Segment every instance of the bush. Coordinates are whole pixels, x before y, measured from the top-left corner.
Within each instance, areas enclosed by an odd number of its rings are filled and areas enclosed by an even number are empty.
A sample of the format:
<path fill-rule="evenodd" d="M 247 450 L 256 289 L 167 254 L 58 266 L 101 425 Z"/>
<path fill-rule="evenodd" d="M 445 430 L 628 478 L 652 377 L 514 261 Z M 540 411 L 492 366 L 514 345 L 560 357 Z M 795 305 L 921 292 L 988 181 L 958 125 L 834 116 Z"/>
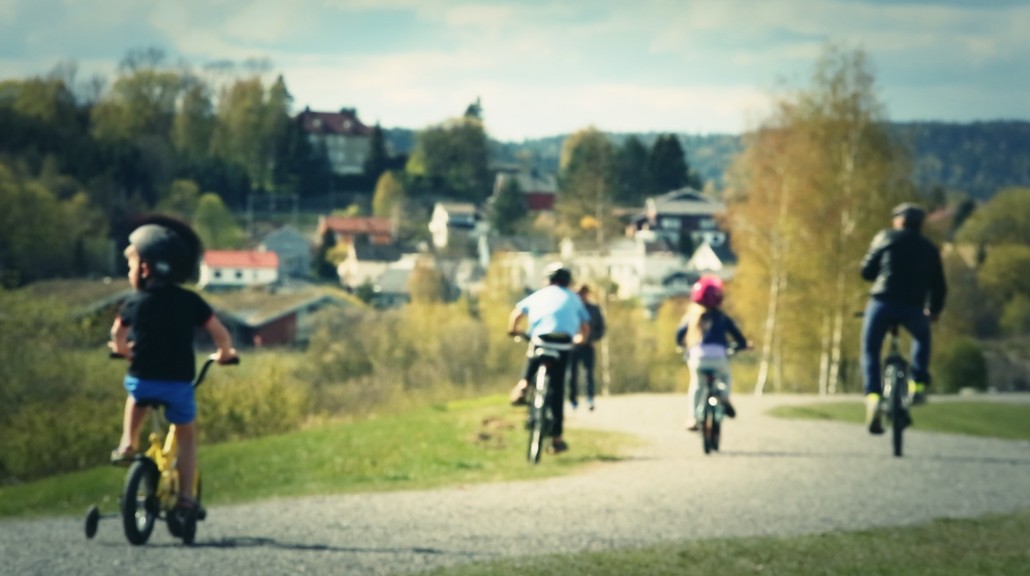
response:
<path fill-rule="evenodd" d="M 1018 336 L 1026 334 L 1030 334 L 1030 297 L 1023 294 L 1015 294 L 1004 307 L 999 323 L 1005 332 L 1011 336 Z"/>
<path fill-rule="evenodd" d="M 938 372 L 935 377 L 940 390 L 948 392 L 956 392 L 961 389 L 969 387 L 984 391 L 988 383 L 988 371 L 986 359 L 980 346 L 973 340 L 969 338 L 960 338 L 944 351 L 938 363 Z"/>

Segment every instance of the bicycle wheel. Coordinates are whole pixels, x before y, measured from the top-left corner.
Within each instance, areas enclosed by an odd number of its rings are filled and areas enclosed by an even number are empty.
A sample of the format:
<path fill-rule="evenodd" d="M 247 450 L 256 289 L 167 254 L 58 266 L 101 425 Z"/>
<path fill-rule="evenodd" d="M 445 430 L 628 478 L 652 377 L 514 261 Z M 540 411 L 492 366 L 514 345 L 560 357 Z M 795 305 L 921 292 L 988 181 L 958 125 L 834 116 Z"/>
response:
<path fill-rule="evenodd" d="M 95 535 L 97 531 L 99 521 L 101 516 L 97 506 L 93 505 L 88 509 L 85 524 L 85 532 L 87 539 L 92 539 Z"/>
<path fill-rule="evenodd" d="M 146 543 L 152 532 L 155 521 L 159 513 L 160 504 L 156 496 L 158 473 L 156 466 L 150 459 L 142 458 L 135 461 L 128 470 L 121 498 L 121 513 L 124 531 L 127 539 L 132 545 L 142 545 Z"/>
<path fill-rule="evenodd" d="M 532 392 L 532 397 L 529 403 L 530 422 L 529 433 L 529 442 L 527 452 L 527 460 L 533 464 L 539 463 L 543 447 L 544 439 L 546 435 L 547 403 L 546 393 L 548 388 L 548 376 L 545 366 L 540 366 L 537 371 Z"/>
<path fill-rule="evenodd" d="M 166 516 L 166 523 L 170 534 L 176 538 L 182 538 L 183 534 L 183 524 L 181 520 L 181 516 L 169 511 Z M 195 491 L 195 499 L 199 505 L 201 501 L 202 487 L 200 475 L 198 471 L 197 483 Z"/>
<path fill-rule="evenodd" d="M 719 448 L 721 436 L 721 418 L 713 416 L 711 440 L 712 451 L 719 451 Z"/>
<path fill-rule="evenodd" d="M 717 425 L 715 418 L 715 412 L 713 407 L 706 400 L 703 413 L 703 418 L 701 424 L 702 441 L 705 454 L 709 454 L 715 447 L 713 443 L 713 434 Z"/>
<path fill-rule="evenodd" d="M 903 432 L 909 423 L 905 399 L 907 392 L 907 378 L 904 366 L 892 362 L 888 368 L 888 375 L 891 386 L 889 401 L 889 409 L 891 421 L 893 453 L 895 457 L 901 457 L 903 453 Z"/>

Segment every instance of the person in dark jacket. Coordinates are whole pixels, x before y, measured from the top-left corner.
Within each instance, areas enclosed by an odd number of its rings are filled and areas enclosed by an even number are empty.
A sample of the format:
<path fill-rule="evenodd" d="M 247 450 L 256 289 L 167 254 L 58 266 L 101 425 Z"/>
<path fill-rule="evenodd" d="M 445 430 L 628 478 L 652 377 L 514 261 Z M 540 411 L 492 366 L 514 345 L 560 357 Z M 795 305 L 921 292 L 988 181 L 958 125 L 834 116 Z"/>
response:
<path fill-rule="evenodd" d="M 595 408 L 595 374 L 596 354 L 595 343 L 604 336 L 606 325 L 600 306 L 590 301 L 590 287 L 586 284 L 582 284 L 577 292 L 590 316 L 589 338 L 574 348 L 571 360 L 569 387 L 571 405 L 574 409 L 578 407 L 578 369 L 581 364 L 585 373 L 586 392 L 588 407 L 592 412 Z"/>
<path fill-rule="evenodd" d="M 914 392 L 913 403 L 918 404 L 925 402 L 925 389 L 930 383 L 929 365 L 931 350 L 930 323 L 936 321 L 944 306 L 946 286 L 939 249 L 920 233 L 926 212 L 918 205 L 906 203 L 892 209 L 892 229 L 882 231 L 874 238 L 861 266 L 862 278 L 872 283 L 869 300 L 865 309 L 862 336 L 862 370 L 865 387 L 867 411 L 866 423 L 871 434 L 883 434 L 880 404 L 882 391 L 880 356 L 883 341 L 891 325 L 902 325 L 913 337 L 910 389 Z"/>

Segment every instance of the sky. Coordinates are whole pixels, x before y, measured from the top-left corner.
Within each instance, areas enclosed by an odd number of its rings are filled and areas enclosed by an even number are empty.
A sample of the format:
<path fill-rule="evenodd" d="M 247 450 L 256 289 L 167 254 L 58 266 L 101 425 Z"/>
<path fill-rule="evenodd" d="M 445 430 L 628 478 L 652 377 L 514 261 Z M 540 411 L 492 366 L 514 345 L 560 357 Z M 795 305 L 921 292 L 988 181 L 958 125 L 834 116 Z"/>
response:
<path fill-rule="evenodd" d="M 1030 0 L 179 0 L 0 0 L 0 81 L 48 74 L 60 62 L 75 62 L 79 81 L 99 75 L 113 82 L 119 63 L 130 50 L 154 47 L 200 74 L 215 62 L 267 61 L 270 78 L 281 73 L 294 99 L 293 111 L 355 108 L 363 123 L 418 130 L 462 114 L 478 97 L 490 137 L 511 142 L 570 133 L 590 126 L 609 132 L 741 133 L 767 119 L 776 94 L 808 86 L 817 58 L 829 44 L 864 51 L 876 78 L 877 94 L 891 121 L 1030 120 Z"/>

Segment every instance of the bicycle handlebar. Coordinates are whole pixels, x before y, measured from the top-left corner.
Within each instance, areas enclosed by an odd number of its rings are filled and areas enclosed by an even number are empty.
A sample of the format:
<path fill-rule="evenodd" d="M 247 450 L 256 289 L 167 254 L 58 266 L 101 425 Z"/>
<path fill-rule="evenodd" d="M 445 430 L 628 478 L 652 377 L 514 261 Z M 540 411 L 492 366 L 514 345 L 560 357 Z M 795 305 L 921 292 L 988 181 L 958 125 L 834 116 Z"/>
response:
<path fill-rule="evenodd" d="M 212 364 L 216 363 L 216 360 L 213 354 L 206 358 L 201 368 L 193 382 L 193 387 L 196 388 L 201 384 L 205 377 L 207 372 Z M 223 365 L 239 365 L 241 361 L 239 356 L 235 356 L 225 361 L 219 363 Z M 125 355 L 110 351 L 108 357 L 111 359 L 126 359 Z"/>

